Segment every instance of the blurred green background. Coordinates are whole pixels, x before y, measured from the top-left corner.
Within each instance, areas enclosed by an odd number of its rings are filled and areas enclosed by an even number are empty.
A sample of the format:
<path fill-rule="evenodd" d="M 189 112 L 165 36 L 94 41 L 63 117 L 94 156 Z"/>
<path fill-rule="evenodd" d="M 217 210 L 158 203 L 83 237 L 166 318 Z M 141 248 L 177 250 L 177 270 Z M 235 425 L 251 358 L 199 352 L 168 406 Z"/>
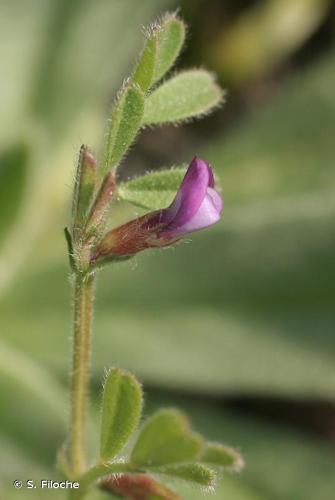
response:
<path fill-rule="evenodd" d="M 62 230 L 67 222 L 75 159 L 82 141 L 98 149 L 111 99 L 131 67 L 141 46 L 141 28 L 167 9 L 177 9 L 189 25 L 187 45 L 177 67 L 204 66 L 217 73 L 219 81 L 228 91 L 227 104 L 212 116 L 179 128 L 167 127 L 143 132 L 122 171 L 125 178 L 148 169 L 188 162 L 195 153 L 211 162 L 220 178 L 225 200 L 225 213 L 221 223 L 171 250 L 144 253 L 134 260 L 109 269 L 99 279 L 95 323 L 91 441 L 96 439 L 101 378 L 105 367 L 116 365 L 132 370 L 145 383 L 148 412 L 159 405 L 177 405 L 189 412 L 198 431 L 239 448 L 248 465 L 240 476 L 226 475 L 213 496 L 185 486 L 171 484 L 189 500 L 207 498 L 230 500 L 333 500 L 335 488 L 335 261 L 334 257 L 335 173 L 335 6 L 331 0 L 98 0 L 0 0 L 0 108 L 0 331 L 0 497 L 5 499 L 64 498 L 56 491 L 13 490 L 13 479 L 59 478 L 55 466 L 55 451 L 64 439 L 67 416 L 67 386 L 70 361 L 70 294 L 66 253 Z M 98 492 L 90 498 L 106 498 Z"/>

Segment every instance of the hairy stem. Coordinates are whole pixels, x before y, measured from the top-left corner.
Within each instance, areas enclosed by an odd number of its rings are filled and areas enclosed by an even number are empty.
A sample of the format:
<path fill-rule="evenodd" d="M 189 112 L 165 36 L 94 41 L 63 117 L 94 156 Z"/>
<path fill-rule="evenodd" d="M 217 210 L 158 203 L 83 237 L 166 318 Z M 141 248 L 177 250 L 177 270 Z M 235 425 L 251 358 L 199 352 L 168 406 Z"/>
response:
<path fill-rule="evenodd" d="M 71 389 L 71 401 L 69 455 L 71 474 L 76 478 L 84 472 L 86 467 L 86 435 L 86 418 L 88 394 L 89 374 L 91 351 L 91 338 L 95 276 L 76 273 L 74 284 L 74 315 L 73 338 L 73 357 Z"/>

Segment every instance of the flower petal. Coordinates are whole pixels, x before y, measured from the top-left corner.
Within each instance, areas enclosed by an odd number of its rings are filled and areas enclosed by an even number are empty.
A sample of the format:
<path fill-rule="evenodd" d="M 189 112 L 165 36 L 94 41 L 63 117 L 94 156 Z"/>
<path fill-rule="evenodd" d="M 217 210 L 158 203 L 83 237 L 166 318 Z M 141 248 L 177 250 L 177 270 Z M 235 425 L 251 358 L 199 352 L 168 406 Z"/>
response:
<path fill-rule="evenodd" d="M 184 224 L 176 229 L 172 231 L 168 230 L 163 232 L 166 237 L 172 233 L 175 235 L 181 235 L 196 231 L 202 229 L 211 225 L 215 223 L 220 219 L 220 215 L 222 211 L 223 207 L 223 202 L 221 197 L 217 191 L 212 188 L 208 188 L 207 193 L 199 209 L 193 217 Z"/>
<path fill-rule="evenodd" d="M 166 228 L 168 231 L 179 228 L 188 222 L 198 211 L 206 195 L 207 189 L 210 184 L 214 182 L 213 175 L 210 168 L 207 163 L 199 158 L 195 157 L 192 161 L 183 180 L 174 200 L 171 205 L 167 210 L 166 216 L 169 221 L 171 221 Z"/>

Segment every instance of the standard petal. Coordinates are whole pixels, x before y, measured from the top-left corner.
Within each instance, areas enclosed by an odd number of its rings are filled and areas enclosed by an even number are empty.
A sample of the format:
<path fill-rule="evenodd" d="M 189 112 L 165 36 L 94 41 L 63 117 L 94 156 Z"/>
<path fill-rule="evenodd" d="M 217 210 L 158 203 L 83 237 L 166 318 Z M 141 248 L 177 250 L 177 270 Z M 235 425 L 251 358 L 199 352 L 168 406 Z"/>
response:
<path fill-rule="evenodd" d="M 166 229 L 169 231 L 175 229 L 177 229 L 187 223 L 198 211 L 206 195 L 208 186 L 213 182 L 213 177 L 210 168 L 207 163 L 199 158 L 195 157 L 192 161 L 173 202 L 167 210 L 168 217 L 171 221 Z"/>
<path fill-rule="evenodd" d="M 170 232 L 170 230 L 164 231 L 164 234 L 167 236 L 172 233 L 176 235 L 182 235 L 202 229 L 211 225 L 219 221 L 220 217 L 223 207 L 223 202 L 221 197 L 217 191 L 212 188 L 208 188 L 206 195 L 199 209 L 193 217 L 184 224 L 176 229 Z"/>

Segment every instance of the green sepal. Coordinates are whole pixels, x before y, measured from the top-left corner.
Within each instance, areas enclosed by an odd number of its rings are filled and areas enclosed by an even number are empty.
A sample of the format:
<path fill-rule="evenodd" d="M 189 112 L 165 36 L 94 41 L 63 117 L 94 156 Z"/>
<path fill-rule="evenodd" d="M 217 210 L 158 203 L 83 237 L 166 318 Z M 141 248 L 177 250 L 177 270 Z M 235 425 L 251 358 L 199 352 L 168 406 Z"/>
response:
<path fill-rule="evenodd" d="M 166 475 L 185 480 L 191 482 L 196 483 L 203 486 L 210 487 L 214 487 L 217 475 L 215 471 L 206 466 L 202 464 L 194 463 L 184 464 L 152 468 L 151 471 L 157 473 Z"/>
<path fill-rule="evenodd" d="M 182 72 L 165 82 L 149 95 L 146 100 L 143 121 L 143 125 L 150 125 L 167 123 L 180 122 L 194 117 L 208 114 L 211 110 L 219 105 L 222 101 L 223 93 L 221 89 L 215 82 L 213 75 L 207 71 L 200 69 L 195 69 Z"/>
<path fill-rule="evenodd" d="M 136 466 L 145 467 L 156 466 L 193 461 L 199 456 L 204 446 L 203 438 L 191 430 L 186 416 L 182 413 L 174 409 L 166 409 L 157 412 L 147 420 L 143 427 L 132 451 L 130 462 Z"/>
<path fill-rule="evenodd" d="M 185 39 L 185 24 L 174 14 L 167 13 L 161 21 L 155 24 L 148 30 L 146 43 L 141 55 L 133 76 L 133 81 L 138 84 L 145 93 L 170 70 L 179 54 Z"/>
<path fill-rule="evenodd" d="M 67 245 L 69 262 L 72 271 L 75 271 L 76 267 L 75 265 L 75 261 L 73 252 L 73 248 L 72 237 L 67 227 L 64 228 L 64 233 Z"/>
<path fill-rule="evenodd" d="M 97 177 L 97 168 L 96 161 L 86 145 L 82 145 L 80 150 L 75 180 L 73 200 L 73 228 L 82 228 L 83 224 L 85 223 L 88 210 L 92 201 L 95 190 Z"/>
<path fill-rule="evenodd" d="M 170 205 L 173 200 L 186 172 L 186 167 L 177 167 L 148 173 L 125 182 L 119 184 L 117 194 L 120 199 L 141 207 L 152 210 L 164 208 Z"/>
<path fill-rule="evenodd" d="M 109 171 L 105 176 L 102 181 L 93 203 L 89 214 L 87 220 L 85 227 L 85 238 L 87 239 L 94 235 L 98 236 L 104 228 L 104 223 L 108 214 L 109 207 L 111 202 L 114 195 L 115 187 L 115 177 L 113 171 Z"/>
<path fill-rule="evenodd" d="M 244 462 L 242 457 L 234 448 L 218 443 L 214 443 L 208 442 L 200 457 L 200 461 L 214 466 L 228 468 L 232 469 L 236 471 L 240 471 L 244 466 Z"/>
<path fill-rule="evenodd" d="M 110 125 L 107 136 L 106 150 L 104 164 L 102 170 L 103 177 L 108 171 L 119 163 L 136 136 L 139 130 L 143 116 L 144 110 L 144 96 L 142 91 L 136 84 L 130 83 L 125 83 L 114 103 L 110 119 Z"/>
<path fill-rule="evenodd" d="M 120 452 L 137 426 L 141 417 L 143 398 L 141 385 L 133 375 L 117 368 L 113 368 L 107 374 L 104 386 L 102 411 L 100 456 L 102 461 L 108 461 Z"/>

